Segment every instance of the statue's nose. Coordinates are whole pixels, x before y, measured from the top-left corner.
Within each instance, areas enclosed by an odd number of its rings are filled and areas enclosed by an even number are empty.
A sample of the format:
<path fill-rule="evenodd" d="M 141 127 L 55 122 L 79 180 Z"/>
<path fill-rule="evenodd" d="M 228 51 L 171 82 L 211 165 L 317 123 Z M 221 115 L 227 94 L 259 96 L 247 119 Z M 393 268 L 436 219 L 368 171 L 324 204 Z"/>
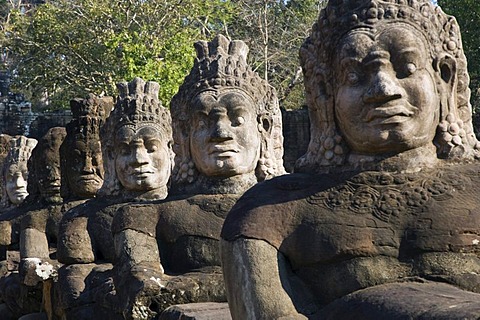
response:
<path fill-rule="evenodd" d="M 384 71 L 380 71 L 375 74 L 367 91 L 363 97 L 363 101 L 367 103 L 384 102 L 396 99 L 402 98 L 402 88 L 398 82 L 395 75 L 394 76 L 393 71 L 386 70 Z"/>
<path fill-rule="evenodd" d="M 17 188 L 21 188 L 26 186 L 26 182 L 22 175 L 18 175 L 17 177 L 16 175 L 15 181 L 15 185 Z"/>
<path fill-rule="evenodd" d="M 225 119 L 220 118 L 215 124 L 213 130 L 212 135 L 211 137 L 213 141 L 222 141 L 229 140 L 233 138 L 232 133 L 229 127 L 229 125 Z"/>

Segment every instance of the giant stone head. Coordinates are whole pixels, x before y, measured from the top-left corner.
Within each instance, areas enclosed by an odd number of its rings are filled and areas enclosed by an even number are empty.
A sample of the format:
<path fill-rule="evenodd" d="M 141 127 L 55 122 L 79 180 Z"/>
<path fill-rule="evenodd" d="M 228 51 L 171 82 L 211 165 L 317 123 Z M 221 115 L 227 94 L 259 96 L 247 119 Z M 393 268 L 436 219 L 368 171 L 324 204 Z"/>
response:
<path fill-rule="evenodd" d="M 281 116 L 275 90 L 247 65 L 248 46 L 242 41 L 230 41 L 220 35 L 210 42 L 202 41 L 195 43 L 197 54 L 194 66 L 177 93 L 172 100 L 171 105 L 174 135 L 176 160 L 176 169 L 174 173 L 174 182 L 179 185 L 191 184 L 200 178 L 208 177 L 218 179 L 227 179 L 232 177 L 251 176 L 255 183 L 279 174 L 284 173 L 282 158 L 283 154 L 283 139 L 281 129 Z"/>
<path fill-rule="evenodd" d="M 105 176 L 104 185 L 101 190 L 102 194 L 109 195 L 122 195 L 129 198 L 158 199 L 165 199 L 173 161 L 171 124 L 171 120 L 169 110 L 163 107 L 158 99 L 159 84 L 151 81 L 146 82 L 138 77 L 130 82 L 118 84 L 119 94 L 115 107 L 102 130 L 101 138 L 105 168 Z"/>
<path fill-rule="evenodd" d="M 398 154 L 409 150 L 428 148 L 435 150 L 437 158 L 470 158 L 478 155 L 479 145 L 473 132 L 471 117 L 469 78 L 458 25 L 454 18 L 443 13 L 439 7 L 426 0 L 395 1 L 357 0 L 333 0 L 321 14 L 309 37 L 301 49 L 301 60 L 305 76 L 305 83 L 312 127 L 312 136 L 308 152 L 297 164 L 297 170 L 322 172 L 329 168 L 347 163 L 353 155 L 367 157 Z"/>

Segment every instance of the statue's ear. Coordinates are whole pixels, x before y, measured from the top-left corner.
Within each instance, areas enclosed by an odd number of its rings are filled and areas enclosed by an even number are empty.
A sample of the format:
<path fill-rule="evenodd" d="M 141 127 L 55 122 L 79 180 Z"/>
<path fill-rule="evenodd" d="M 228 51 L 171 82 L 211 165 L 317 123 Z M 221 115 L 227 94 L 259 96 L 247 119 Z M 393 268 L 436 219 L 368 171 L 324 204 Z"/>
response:
<path fill-rule="evenodd" d="M 263 115 L 258 116 L 257 120 L 258 122 L 259 131 L 261 132 L 265 132 L 269 134 L 271 133 L 272 129 L 272 121 L 271 117 L 267 114 L 263 114 Z"/>
<path fill-rule="evenodd" d="M 457 70 L 457 62 L 454 57 L 446 53 L 442 53 L 434 60 L 433 67 L 436 75 L 438 88 L 437 88 L 440 98 L 440 115 L 441 119 L 445 118 L 449 114 L 457 115 L 457 93 L 456 95 L 458 81 Z"/>
<path fill-rule="evenodd" d="M 444 90 L 446 89 L 449 94 L 454 94 L 456 90 L 458 78 L 457 80 L 457 63 L 454 57 L 445 53 L 438 56 L 435 60 L 433 66 L 435 71 L 440 77 L 440 81 Z"/>

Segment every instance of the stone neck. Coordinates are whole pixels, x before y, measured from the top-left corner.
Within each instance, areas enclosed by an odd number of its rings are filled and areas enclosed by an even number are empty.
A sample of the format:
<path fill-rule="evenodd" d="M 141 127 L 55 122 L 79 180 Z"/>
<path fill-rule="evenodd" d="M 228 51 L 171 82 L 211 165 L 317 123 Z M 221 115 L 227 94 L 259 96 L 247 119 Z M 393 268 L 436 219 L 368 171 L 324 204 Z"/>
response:
<path fill-rule="evenodd" d="M 254 172 L 252 172 L 247 174 L 237 175 L 230 177 L 215 177 L 200 175 L 196 181 L 192 185 L 185 188 L 188 193 L 197 194 L 242 194 L 248 189 L 257 183 L 257 179 Z"/>
<path fill-rule="evenodd" d="M 425 168 L 431 168 L 438 165 L 438 159 L 435 146 L 430 144 L 425 146 L 409 150 L 396 154 L 370 155 L 357 154 L 352 152 L 347 158 L 347 167 L 354 170 L 370 170 L 392 172 L 405 172 L 403 173 L 417 172 Z"/>
<path fill-rule="evenodd" d="M 162 200 L 166 198 L 168 194 L 168 190 L 167 186 L 162 186 L 162 187 L 147 191 L 141 192 L 143 191 L 137 192 L 125 190 L 124 195 L 125 196 L 123 196 L 125 200 L 138 201 L 143 201 Z"/>

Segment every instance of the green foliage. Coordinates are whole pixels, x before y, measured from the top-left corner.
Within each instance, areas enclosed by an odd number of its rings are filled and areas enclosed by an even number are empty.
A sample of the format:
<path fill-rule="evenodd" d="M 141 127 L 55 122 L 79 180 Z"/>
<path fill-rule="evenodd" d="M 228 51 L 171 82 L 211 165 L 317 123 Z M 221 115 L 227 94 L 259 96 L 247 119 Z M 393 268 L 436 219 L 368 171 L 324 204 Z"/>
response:
<path fill-rule="evenodd" d="M 300 107 L 304 102 L 302 76 L 298 58 L 298 50 L 305 39 L 325 0 L 151 0 L 126 0 L 122 1 L 104 0 L 52 0 L 37 6 L 0 7 L 0 16 L 4 8 L 9 23 L 2 22 L 5 38 L 0 38 L 0 43 L 11 56 L 8 65 L 13 72 L 12 89 L 26 95 L 36 108 L 66 108 L 71 97 L 84 97 L 88 92 L 99 94 L 116 95 L 116 82 L 128 81 L 137 76 L 161 83 L 160 99 L 166 106 L 190 70 L 195 56 L 193 43 L 201 39 L 210 40 L 216 33 L 222 33 L 233 39 L 242 39 L 250 46 L 250 64 L 277 89 L 282 106 L 289 108 Z"/>
<path fill-rule="evenodd" d="M 85 96 L 88 92 L 111 95 L 116 95 L 115 84 L 120 81 L 128 81 L 137 76 L 159 82 L 161 86 L 160 98 L 166 105 L 176 91 L 193 64 L 194 52 L 193 43 L 214 33 L 230 19 L 230 10 L 229 3 L 221 0 L 204 1 L 200 0 L 180 1 L 176 0 L 133 0 L 123 1 L 101 0 L 53 0 L 39 6 L 29 15 L 25 15 L 19 10 L 13 15 L 11 32 L 4 43 L 15 58 L 10 65 L 14 72 L 13 89 L 27 94 L 28 98 L 37 106 L 48 101 L 48 108 L 53 109 L 66 107 L 70 99 L 77 96 Z"/>
<path fill-rule="evenodd" d="M 476 0 L 438 0 L 438 3 L 445 12 L 456 17 L 461 29 L 464 50 L 468 60 L 468 67 L 471 80 L 470 88 L 472 89 L 472 105 L 476 113 L 480 112 L 480 29 L 480 1 Z"/>

